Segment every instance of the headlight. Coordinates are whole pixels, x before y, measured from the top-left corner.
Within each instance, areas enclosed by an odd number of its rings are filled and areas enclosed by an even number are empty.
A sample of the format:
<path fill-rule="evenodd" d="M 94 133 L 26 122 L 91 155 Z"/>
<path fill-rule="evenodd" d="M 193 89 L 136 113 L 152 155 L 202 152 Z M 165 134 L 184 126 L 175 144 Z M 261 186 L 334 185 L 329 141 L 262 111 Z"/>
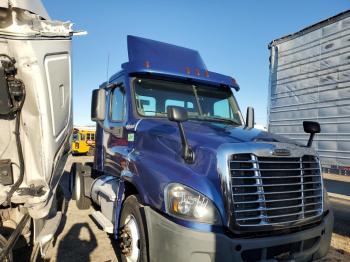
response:
<path fill-rule="evenodd" d="M 221 224 L 221 219 L 218 211 L 210 199 L 209 199 L 200 193 L 186 186 L 180 184 L 174 183 L 167 186 L 165 190 L 166 212 L 171 215 L 175 216 L 182 219 L 190 220 L 203 223 L 214 224 Z"/>

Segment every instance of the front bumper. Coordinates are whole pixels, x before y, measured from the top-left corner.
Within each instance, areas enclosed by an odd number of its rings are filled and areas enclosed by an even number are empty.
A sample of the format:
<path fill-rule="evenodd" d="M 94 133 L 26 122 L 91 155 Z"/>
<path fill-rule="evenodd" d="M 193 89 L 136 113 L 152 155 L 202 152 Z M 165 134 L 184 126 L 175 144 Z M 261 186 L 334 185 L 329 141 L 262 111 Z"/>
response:
<path fill-rule="evenodd" d="M 307 261 L 325 256 L 329 249 L 333 225 L 333 214 L 331 210 L 324 218 L 321 224 L 312 228 L 294 233 L 284 235 L 249 239 L 245 238 L 230 238 L 223 234 L 196 231 L 177 224 L 169 220 L 156 212 L 149 207 L 144 207 L 147 225 L 150 261 L 187 261 L 192 262 L 231 261 L 258 261 L 262 260 L 277 261 L 282 260 Z"/>

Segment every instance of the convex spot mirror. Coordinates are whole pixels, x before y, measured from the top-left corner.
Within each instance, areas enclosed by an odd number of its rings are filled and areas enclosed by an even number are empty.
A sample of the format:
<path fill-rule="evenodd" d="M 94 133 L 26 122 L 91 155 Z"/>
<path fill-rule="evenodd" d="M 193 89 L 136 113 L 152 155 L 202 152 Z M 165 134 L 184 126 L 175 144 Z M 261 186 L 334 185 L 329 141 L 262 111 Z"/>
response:
<path fill-rule="evenodd" d="M 186 109 L 182 107 L 176 106 L 168 106 L 167 109 L 167 114 L 168 118 L 170 121 L 179 122 L 179 123 L 184 122 L 188 120 L 188 114 Z"/>
<path fill-rule="evenodd" d="M 105 119 L 106 99 L 106 93 L 104 89 L 94 89 L 92 93 L 91 112 L 91 120 L 96 122 L 97 121 L 102 121 Z"/>
<path fill-rule="evenodd" d="M 309 133 L 310 135 L 307 145 L 307 147 L 311 147 L 313 142 L 314 137 L 316 133 L 320 133 L 321 131 L 320 124 L 318 122 L 310 121 L 304 121 L 303 123 L 304 131 L 305 133 Z"/>
<path fill-rule="evenodd" d="M 318 122 L 310 121 L 304 121 L 303 124 L 304 132 L 306 133 L 313 134 L 320 133 L 321 131 L 320 124 Z"/>

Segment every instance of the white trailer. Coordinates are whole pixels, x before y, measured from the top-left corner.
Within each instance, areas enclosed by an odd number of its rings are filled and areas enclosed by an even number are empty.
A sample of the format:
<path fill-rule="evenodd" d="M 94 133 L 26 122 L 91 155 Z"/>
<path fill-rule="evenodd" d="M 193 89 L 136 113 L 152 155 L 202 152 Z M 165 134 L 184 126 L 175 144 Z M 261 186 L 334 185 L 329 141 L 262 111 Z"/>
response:
<path fill-rule="evenodd" d="M 0 0 L 0 261 L 12 261 L 12 251 L 19 237 L 23 238 L 30 244 L 34 244 L 44 252 L 44 248 L 52 238 L 59 224 L 61 215 L 57 207 L 58 184 L 70 149 L 70 139 L 72 130 L 71 69 L 71 50 L 72 24 L 51 20 L 40 0 Z"/>
<path fill-rule="evenodd" d="M 286 136 L 303 144 L 307 143 L 308 135 L 304 133 L 302 124 L 304 120 L 318 121 L 321 126 L 321 133 L 317 135 L 314 144 L 320 156 L 323 166 L 327 172 L 350 175 L 350 10 L 348 10 L 297 32 L 272 41 L 269 45 L 270 55 L 269 101 L 268 112 L 268 131 Z"/>

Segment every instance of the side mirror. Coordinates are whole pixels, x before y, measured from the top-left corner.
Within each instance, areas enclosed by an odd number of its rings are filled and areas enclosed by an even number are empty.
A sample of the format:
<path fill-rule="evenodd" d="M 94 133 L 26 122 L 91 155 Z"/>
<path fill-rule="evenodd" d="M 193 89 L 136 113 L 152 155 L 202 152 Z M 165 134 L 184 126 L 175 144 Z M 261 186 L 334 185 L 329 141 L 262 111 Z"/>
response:
<path fill-rule="evenodd" d="M 92 93 L 91 112 L 91 120 L 96 122 L 99 121 L 103 121 L 105 118 L 106 98 L 106 93 L 104 89 L 94 89 Z"/>
<path fill-rule="evenodd" d="M 303 124 L 304 131 L 305 133 L 309 133 L 310 135 L 307 145 L 307 147 L 311 147 L 314 137 L 316 133 L 320 133 L 321 131 L 320 124 L 318 122 L 310 121 L 304 121 Z"/>
<path fill-rule="evenodd" d="M 188 114 L 186 109 L 182 107 L 176 106 L 168 106 L 167 109 L 167 115 L 169 120 L 172 121 L 180 123 L 184 122 L 188 120 Z"/>
<path fill-rule="evenodd" d="M 255 117 L 254 116 L 254 108 L 252 107 L 248 107 L 247 110 L 246 116 L 246 120 L 245 127 L 248 128 L 254 128 Z"/>
<path fill-rule="evenodd" d="M 182 156 L 185 161 L 190 164 L 194 163 L 195 157 L 195 155 L 193 151 L 187 141 L 182 123 L 188 120 L 188 114 L 186 109 L 182 107 L 174 106 L 168 106 L 167 109 L 167 114 L 168 118 L 170 121 L 177 122 L 179 130 L 181 140 L 182 148 Z"/>

